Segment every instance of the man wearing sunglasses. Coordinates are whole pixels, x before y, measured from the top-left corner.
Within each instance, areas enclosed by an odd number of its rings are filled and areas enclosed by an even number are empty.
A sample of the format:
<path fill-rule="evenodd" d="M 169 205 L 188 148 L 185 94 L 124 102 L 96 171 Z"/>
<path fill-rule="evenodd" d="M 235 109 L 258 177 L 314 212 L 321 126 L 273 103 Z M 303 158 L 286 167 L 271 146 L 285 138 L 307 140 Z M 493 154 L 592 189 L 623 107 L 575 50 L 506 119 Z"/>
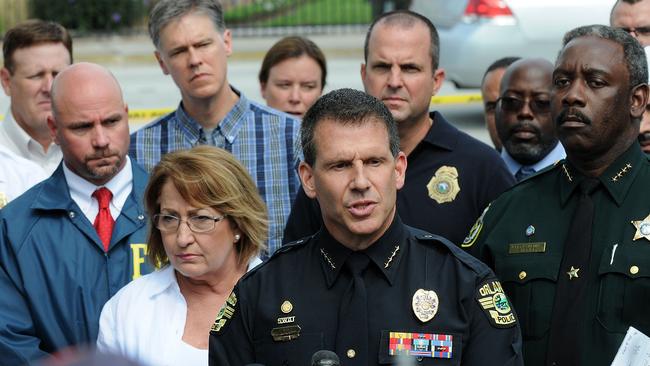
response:
<path fill-rule="evenodd" d="M 500 153 L 508 168 L 518 181 L 522 180 L 559 160 L 563 159 L 566 155 L 562 146 L 558 141 L 550 112 L 550 97 L 553 66 L 547 59 L 522 59 L 511 64 L 506 70 L 500 86 L 500 91 L 496 106 L 496 129 L 504 147 Z"/>
<path fill-rule="evenodd" d="M 610 26 L 617 27 L 623 29 L 637 39 L 646 49 L 646 54 L 648 54 L 648 48 L 650 45 L 650 0 L 618 0 L 613 7 L 610 16 Z M 640 125 L 640 132 L 638 138 L 642 148 L 645 153 L 650 153 L 650 105 L 647 105 L 645 113 Z"/>

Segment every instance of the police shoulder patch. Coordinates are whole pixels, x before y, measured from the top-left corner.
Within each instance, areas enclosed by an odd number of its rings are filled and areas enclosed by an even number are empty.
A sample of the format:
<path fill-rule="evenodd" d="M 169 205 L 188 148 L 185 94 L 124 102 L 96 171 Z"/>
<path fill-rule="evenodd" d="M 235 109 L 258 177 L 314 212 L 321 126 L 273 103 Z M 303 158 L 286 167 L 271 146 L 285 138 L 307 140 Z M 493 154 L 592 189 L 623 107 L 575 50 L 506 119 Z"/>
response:
<path fill-rule="evenodd" d="M 462 242 L 461 247 L 468 248 L 472 246 L 476 241 L 483 227 L 483 220 L 485 215 L 490 207 L 491 204 L 488 205 L 484 210 L 481 215 L 477 220 L 470 230 L 467 237 Z"/>
<path fill-rule="evenodd" d="M 517 322 L 515 315 L 508 299 L 503 290 L 499 281 L 495 279 L 491 279 L 484 282 L 476 291 L 476 299 L 480 307 L 483 311 L 492 326 L 498 328 L 509 328 L 515 326 Z"/>
<path fill-rule="evenodd" d="M 211 332 L 218 334 L 223 332 L 225 326 L 235 313 L 238 306 L 238 300 L 235 291 L 233 290 L 220 310 L 211 328 Z"/>

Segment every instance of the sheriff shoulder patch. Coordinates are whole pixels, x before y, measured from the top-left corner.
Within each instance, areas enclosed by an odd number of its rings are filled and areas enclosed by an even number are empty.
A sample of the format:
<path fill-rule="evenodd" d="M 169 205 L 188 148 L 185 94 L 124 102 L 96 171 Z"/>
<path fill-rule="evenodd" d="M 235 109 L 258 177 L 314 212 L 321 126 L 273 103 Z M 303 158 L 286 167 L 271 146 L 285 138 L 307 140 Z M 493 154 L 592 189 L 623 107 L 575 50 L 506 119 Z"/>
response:
<path fill-rule="evenodd" d="M 484 209 L 481 215 L 477 220 L 470 230 L 468 236 L 466 237 L 460 247 L 466 248 L 470 247 L 474 244 L 480 233 L 483 227 L 483 219 L 489 208 L 490 204 Z"/>
<path fill-rule="evenodd" d="M 499 280 L 487 280 L 477 289 L 476 299 L 480 307 L 488 319 L 491 325 L 497 328 L 509 328 L 515 326 L 517 321 L 509 301 L 503 290 Z"/>
<path fill-rule="evenodd" d="M 228 298 L 220 310 L 218 314 L 216 319 L 211 328 L 211 332 L 219 333 L 222 332 L 225 326 L 235 313 L 237 306 L 237 297 L 234 291 L 228 296 Z"/>

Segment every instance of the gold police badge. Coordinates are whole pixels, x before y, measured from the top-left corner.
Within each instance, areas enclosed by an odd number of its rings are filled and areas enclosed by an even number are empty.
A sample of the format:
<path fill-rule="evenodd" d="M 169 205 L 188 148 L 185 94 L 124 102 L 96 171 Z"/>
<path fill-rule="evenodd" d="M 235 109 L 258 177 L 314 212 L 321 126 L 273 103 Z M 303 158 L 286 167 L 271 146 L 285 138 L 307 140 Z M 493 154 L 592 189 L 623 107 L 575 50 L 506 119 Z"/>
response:
<path fill-rule="evenodd" d="M 635 220 L 630 222 L 635 226 L 636 230 L 635 234 L 633 238 L 633 241 L 643 238 L 650 241 L 650 214 L 641 220 Z"/>
<path fill-rule="evenodd" d="M 3 192 L 0 192 L 0 208 L 2 208 L 8 203 L 8 199 L 7 195 Z"/>
<path fill-rule="evenodd" d="M 435 291 L 430 290 L 418 289 L 414 294 L 412 300 L 412 307 L 415 314 L 418 319 L 422 322 L 427 322 L 431 320 L 436 314 L 438 310 L 439 304 L 439 300 L 437 295 Z"/>
<path fill-rule="evenodd" d="M 452 202 L 460 191 L 460 187 L 458 181 L 458 172 L 455 167 L 445 166 L 441 166 L 435 173 L 427 185 L 429 197 L 433 199 L 440 204 L 448 202 Z"/>

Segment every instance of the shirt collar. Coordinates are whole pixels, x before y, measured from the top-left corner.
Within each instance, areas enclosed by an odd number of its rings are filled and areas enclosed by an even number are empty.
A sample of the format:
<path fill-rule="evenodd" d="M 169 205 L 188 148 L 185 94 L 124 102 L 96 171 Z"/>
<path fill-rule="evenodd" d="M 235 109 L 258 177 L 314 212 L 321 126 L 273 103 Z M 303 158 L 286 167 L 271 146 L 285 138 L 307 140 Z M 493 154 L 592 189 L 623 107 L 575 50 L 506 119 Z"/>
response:
<path fill-rule="evenodd" d="M 232 144 L 235 140 L 244 123 L 245 119 L 246 113 L 250 107 L 250 101 L 239 90 L 232 86 L 229 87 L 240 97 L 234 106 L 212 131 L 212 136 L 205 138 L 211 141 L 214 140 L 214 134 L 221 133 L 227 141 Z M 179 129 L 188 139 L 192 146 L 198 144 L 203 129 L 198 122 L 187 114 L 181 102 L 175 112 L 175 116 L 179 124 Z"/>
<path fill-rule="evenodd" d="M 180 289 L 177 282 L 176 273 L 172 265 L 167 263 L 165 266 L 149 275 L 152 279 L 152 289 L 150 297 L 152 298 L 168 290 L 175 290 L 180 294 Z M 247 269 L 247 272 L 254 268 L 262 262 L 256 255 L 250 259 Z"/>
<path fill-rule="evenodd" d="M 607 168 L 598 178 L 608 192 L 612 197 L 618 206 L 620 206 L 640 169 L 642 160 L 647 159 L 643 153 L 636 139 L 633 144 L 611 164 Z M 560 198 L 562 206 L 566 204 L 573 192 L 585 178 L 567 159 L 560 163 Z"/>
<path fill-rule="evenodd" d="M 92 194 L 100 187 L 86 180 L 70 170 L 64 162 L 63 164 L 63 172 L 67 181 L 71 197 L 90 222 L 93 222 L 98 210 L 97 200 L 93 199 Z M 104 186 L 110 190 L 113 195 L 110 205 L 111 213 L 114 219 L 117 219 L 132 189 L 133 175 L 130 159 L 127 155 L 124 167 L 109 181 Z"/>
<path fill-rule="evenodd" d="M 559 141 L 554 148 L 545 156 L 541 160 L 536 163 L 529 166 L 536 172 L 538 172 L 546 167 L 554 164 L 560 160 L 564 159 L 566 156 L 565 150 Z M 504 147 L 501 151 L 501 156 L 511 174 L 514 176 L 519 170 L 523 165 L 512 158 L 512 157 Z"/>
<path fill-rule="evenodd" d="M 15 144 L 20 151 L 22 156 L 30 156 L 35 153 L 43 156 L 47 156 L 47 154 L 40 143 L 32 138 L 18 123 L 15 119 L 11 110 L 11 108 L 9 108 L 1 125 L 4 129 L 7 135 Z M 48 148 L 48 152 L 53 148 L 58 150 L 58 146 L 52 142 Z"/>
<path fill-rule="evenodd" d="M 458 129 L 450 123 L 437 111 L 432 111 L 429 115 L 433 122 L 428 132 L 422 141 L 431 145 L 451 151 L 455 149 L 457 145 L 458 133 Z"/>
<path fill-rule="evenodd" d="M 363 251 L 383 274 L 388 282 L 392 285 L 398 269 L 400 261 L 407 249 L 406 240 L 407 242 L 406 231 L 398 215 L 395 213 L 395 218 L 387 230 L 378 240 Z M 334 239 L 324 226 L 316 235 L 316 247 L 328 288 L 330 288 L 336 281 L 345 262 L 352 252 L 352 251 Z"/>

